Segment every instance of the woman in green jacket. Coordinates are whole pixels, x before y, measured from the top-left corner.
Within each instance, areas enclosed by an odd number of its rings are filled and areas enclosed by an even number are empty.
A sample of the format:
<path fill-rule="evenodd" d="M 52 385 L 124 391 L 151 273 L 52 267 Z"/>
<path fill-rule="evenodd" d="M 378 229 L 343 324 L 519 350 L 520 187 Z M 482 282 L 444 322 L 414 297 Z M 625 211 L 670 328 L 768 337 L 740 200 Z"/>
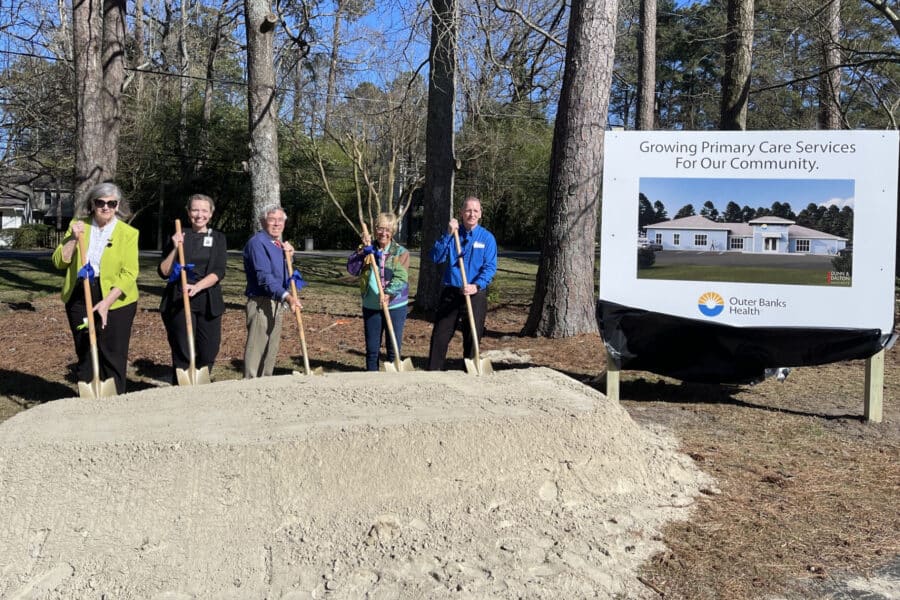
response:
<path fill-rule="evenodd" d="M 52 260 L 55 267 L 66 271 L 62 295 L 78 358 L 77 377 L 79 381 L 91 381 L 92 370 L 89 334 L 85 325 L 87 316 L 83 280 L 89 278 L 96 325 L 100 379 L 114 378 L 118 394 L 125 393 L 128 350 L 133 321 L 136 314 L 138 294 L 137 279 L 139 270 L 138 255 L 138 231 L 120 219 L 130 215 L 130 210 L 118 186 L 112 183 L 101 183 L 90 189 L 76 214 L 60 244 L 54 251 Z M 84 244 L 88 267 L 79 247 L 79 237 L 84 237 Z"/>
<path fill-rule="evenodd" d="M 379 367 L 379 355 L 383 336 L 387 336 L 387 324 L 384 318 L 383 307 L 387 305 L 399 352 L 402 342 L 402 337 L 409 303 L 409 273 L 410 255 L 408 250 L 392 239 L 398 228 L 397 216 L 391 213 L 380 213 L 376 218 L 374 240 L 368 235 L 363 236 L 361 246 L 348 257 L 347 270 L 351 274 L 359 277 L 366 348 L 366 370 L 377 371 Z M 387 361 L 392 362 L 395 358 L 393 345 L 387 341 Z M 374 255 L 375 268 L 366 260 L 369 253 Z M 376 277 L 381 279 L 384 296 L 380 295 Z"/>

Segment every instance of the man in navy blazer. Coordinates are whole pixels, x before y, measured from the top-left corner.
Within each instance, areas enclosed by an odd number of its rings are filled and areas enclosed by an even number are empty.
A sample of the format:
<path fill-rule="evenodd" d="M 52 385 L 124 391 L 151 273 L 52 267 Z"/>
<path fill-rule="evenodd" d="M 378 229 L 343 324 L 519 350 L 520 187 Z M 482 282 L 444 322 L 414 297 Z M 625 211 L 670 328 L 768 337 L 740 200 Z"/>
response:
<path fill-rule="evenodd" d="M 285 253 L 294 253 L 293 245 L 281 239 L 287 218 L 284 210 L 277 204 L 270 204 L 259 210 L 258 217 L 262 229 L 249 239 L 243 250 L 243 259 L 247 283 L 245 294 L 248 299 L 246 307 L 247 337 L 244 356 L 244 379 L 273 375 L 279 347 L 284 313 L 300 307 L 300 303 L 290 294 L 290 283 L 291 273 L 288 273 Z"/>

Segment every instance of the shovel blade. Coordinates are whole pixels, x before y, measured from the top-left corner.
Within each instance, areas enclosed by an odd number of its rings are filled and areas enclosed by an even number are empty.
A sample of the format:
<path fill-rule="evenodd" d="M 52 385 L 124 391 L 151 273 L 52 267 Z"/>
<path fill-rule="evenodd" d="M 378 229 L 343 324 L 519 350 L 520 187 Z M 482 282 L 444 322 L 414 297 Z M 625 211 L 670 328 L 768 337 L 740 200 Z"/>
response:
<path fill-rule="evenodd" d="M 489 359 L 480 359 L 478 360 L 466 358 L 465 361 L 466 370 L 468 374 L 479 376 L 493 373 L 493 368 Z"/>
<path fill-rule="evenodd" d="M 301 371 L 293 370 L 291 375 L 298 376 L 313 376 L 324 375 L 324 367 L 317 367 L 306 371 Z"/>
<path fill-rule="evenodd" d="M 94 398 L 115 397 L 117 393 L 114 380 L 111 378 L 105 380 L 94 379 L 90 382 L 78 381 L 79 393 L 80 398 Z"/>
<path fill-rule="evenodd" d="M 415 371 L 415 369 L 410 358 L 406 358 L 401 361 L 385 362 L 384 367 L 385 372 L 394 373 Z"/>
<path fill-rule="evenodd" d="M 208 367 L 205 366 L 199 369 L 195 367 L 190 367 L 187 369 L 176 369 L 176 378 L 179 386 L 185 386 L 211 383 Z"/>

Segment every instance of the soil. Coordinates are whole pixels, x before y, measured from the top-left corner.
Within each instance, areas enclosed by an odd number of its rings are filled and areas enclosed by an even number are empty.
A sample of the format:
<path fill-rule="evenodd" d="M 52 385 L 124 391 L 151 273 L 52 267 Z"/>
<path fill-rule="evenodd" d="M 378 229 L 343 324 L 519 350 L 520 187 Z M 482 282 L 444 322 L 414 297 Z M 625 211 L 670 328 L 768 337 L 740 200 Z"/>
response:
<path fill-rule="evenodd" d="M 637 446 L 665 448 L 670 437 L 714 483 L 693 485 L 701 494 L 687 520 L 662 526 L 670 516 L 654 516 L 632 532 L 647 544 L 633 544 L 645 561 L 638 575 L 636 562 L 624 561 L 618 584 L 584 575 L 584 569 L 612 546 L 607 542 L 592 544 L 571 531 L 585 528 L 597 536 L 606 517 L 589 494 L 576 499 L 581 506 L 597 508 L 599 518 L 562 519 L 550 509 L 542 524 L 534 521 L 508 541 L 518 558 L 502 564 L 475 532 L 486 525 L 469 511 L 487 498 L 485 479 L 462 487 L 439 516 L 399 509 L 395 492 L 399 475 L 389 460 L 371 467 L 387 471 L 372 485 L 380 512 L 368 520 L 342 513 L 337 521 L 352 530 L 352 542 L 328 536 L 326 523 L 337 518 L 332 512 L 276 523 L 270 511 L 259 522 L 276 530 L 254 551 L 252 573 L 233 575 L 228 594 L 236 594 L 262 572 L 285 598 L 295 591 L 313 589 L 347 598 L 366 588 L 374 598 L 443 591 L 478 597 L 533 597 L 540 594 L 523 582 L 522 569 L 565 562 L 560 541 L 581 549 L 547 577 L 568 582 L 551 589 L 570 597 L 587 597 L 581 584 L 625 597 L 708 598 L 844 598 L 851 587 L 872 599 L 897 597 L 900 520 L 900 410 L 896 402 L 900 381 L 897 351 L 886 353 L 884 422 L 872 425 L 862 419 L 864 372 L 862 361 L 795 369 L 783 384 L 770 379 L 755 386 L 705 386 L 685 384 L 643 372 L 623 372 L 621 405 L 626 411 L 600 422 L 580 414 L 570 434 L 556 406 L 542 420 L 504 432 L 515 448 L 529 448 L 527 440 L 544 439 L 544 428 L 562 438 L 585 444 L 578 456 L 604 456 L 614 446 L 592 447 L 587 430 L 606 432 L 624 448 L 629 436 L 645 440 Z M 0 351 L 0 419 L 74 394 L 71 341 L 59 299 L 50 297 L 0 308 L 4 344 Z M 529 367 L 548 367 L 583 384 L 588 404 L 605 407 L 603 378 L 605 355 L 599 335 L 587 334 L 558 340 L 519 337 L 527 310 L 516 306 L 492 308 L 482 350 L 504 377 Z M 118 561 L 87 543 L 95 535 L 74 522 L 44 523 L 37 519 L 33 525 L 7 522 L 0 545 L 29 542 L 30 563 L 0 561 L 15 570 L 21 597 L 54 597 L 52 589 L 76 581 L 73 562 L 41 563 L 46 540 L 55 527 L 65 524 L 68 536 L 81 535 L 97 558 L 91 566 L 129 571 L 138 557 L 163 570 L 163 556 L 180 558 L 186 566 L 197 559 L 196 546 L 185 543 L 177 553 L 160 536 L 137 540 L 132 553 Z M 257 441 L 191 440 L 129 440 L 129 452 L 115 450 L 102 461 L 95 452 L 97 441 L 71 440 L 95 466 L 82 469 L 60 444 L 34 442 L 21 457 L 0 462 L 0 472 L 32 463 L 40 481 L 42 465 L 57 463 L 89 480 L 125 467 L 139 472 L 160 465 L 159 449 L 171 442 L 168 452 L 190 475 L 242 443 L 251 446 Z M 362 326 L 355 306 L 318 305 L 306 300 L 304 318 L 310 363 L 325 368 L 326 380 L 357 377 L 363 365 Z M 170 375 L 168 350 L 156 310 L 140 309 L 135 323 L 130 354 L 129 392 L 165 388 Z M 244 342 L 243 313 L 229 304 L 224 323 L 225 339 L 213 377 L 220 382 L 238 378 Z M 225 494 L 230 476 L 251 471 L 248 465 L 299 464 L 317 456 L 307 441 L 290 441 L 279 460 L 268 464 L 260 447 L 253 461 L 214 474 L 213 488 Z M 354 461 L 381 438 L 399 445 L 396 434 L 354 426 L 333 429 L 321 440 L 338 453 L 341 440 L 353 439 Z M 431 327 L 427 321 L 411 317 L 404 333 L 404 352 L 419 369 L 424 364 Z M 286 322 L 276 381 L 290 380 L 303 363 L 295 326 Z M 498 456 L 490 469 L 512 474 L 538 464 L 527 454 Z M 505 429 L 483 429 L 476 441 L 449 424 L 431 440 L 446 438 L 465 448 Z M 320 539 L 336 558 L 327 570 L 311 545 L 289 553 L 290 541 Z M 529 482 L 511 475 L 502 494 L 540 505 L 541 496 L 523 492 Z M 447 368 L 462 371 L 460 336 L 451 343 Z M 240 489 L 231 500 L 265 503 L 264 493 Z M 178 498 L 161 503 L 157 518 L 177 518 Z M 408 436 L 438 425 L 425 421 L 396 430 Z M 203 589 L 178 588 L 170 597 L 206 597 Z M 5 486 L 0 496 L 4 512 L 18 502 Z M 434 553 L 390 543 L 396 539 L 440 549 Z M 285 419 L 278 411 L 257 413 L 273 426 Z M 87 579 L 84 595 L 113 580 Z M 325 498 L 330 487 L 359 481 L 319 481 Z M 136 489 L 158 499 L 146 478 Z M 69 411 L 71 400 L 40 408 Z M 677 455 L 667 448 L 663 461 L 679 465 Z M 226 497 L 217 499 L 224 516 L 232 511 Z M 151 410 L 141 399 L 139 415 L 159 416 Z M 690 485 L 673 493 L 683 500 L 691 496 Z M 516 519 L 540 509 L 516 507 Z M 122 500 L 115 510 L 130 515 L 132 506 Z M 420 520 L 430 527 L 419 537 L 407 533 L 421 527 Z M 188 455 L 189 446 L 199 451 L 198 467 Z M 553 482 L 559 469 L 544 462 Z M 542 458 L 559 461 L 563 455 L 553 451 Z M 436 394 L 422 393 L 414 401 L 427 400 Z M 407 558 L 406 566 L 383 561 Z M 661 503 L 650 494 L 641 501 Z M 426 575 L 405 578 L 399 572 Z"/>

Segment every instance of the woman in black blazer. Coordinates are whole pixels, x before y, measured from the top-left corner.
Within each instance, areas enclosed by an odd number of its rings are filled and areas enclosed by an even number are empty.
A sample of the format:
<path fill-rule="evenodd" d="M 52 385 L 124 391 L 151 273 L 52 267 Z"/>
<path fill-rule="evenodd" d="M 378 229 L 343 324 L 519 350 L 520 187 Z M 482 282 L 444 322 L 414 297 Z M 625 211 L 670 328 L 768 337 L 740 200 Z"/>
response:
<path fill-rule="evenodd" d="M 160 310 L 172 352 L 172 383 L 176 381 L 175 375 L 176 369 L 187 369 L 190 365 L 190 354 L 184 316 L 184 306 L 178 264 L 177 243 L 183 242 L 184 260 L 189 267 L 187 271 L 187 289 L 190 303 L 195 344 L 195 365 L 197 369 L 208 366 L 210 373 L 220 347 L 221 337 L 221 318 L 224 311 L 224 303 L 220 283 L 225 275 L 227 256 L 225 235 L 208 227 L 215 209 L 214 201 L 204 194 L 194 194 L 188 199 L 187 211 L 191 227 L 181 234 L 175 233 L 166 244 L 158 270 L 159 275 L 169 281 L 163 293 Z"/>

